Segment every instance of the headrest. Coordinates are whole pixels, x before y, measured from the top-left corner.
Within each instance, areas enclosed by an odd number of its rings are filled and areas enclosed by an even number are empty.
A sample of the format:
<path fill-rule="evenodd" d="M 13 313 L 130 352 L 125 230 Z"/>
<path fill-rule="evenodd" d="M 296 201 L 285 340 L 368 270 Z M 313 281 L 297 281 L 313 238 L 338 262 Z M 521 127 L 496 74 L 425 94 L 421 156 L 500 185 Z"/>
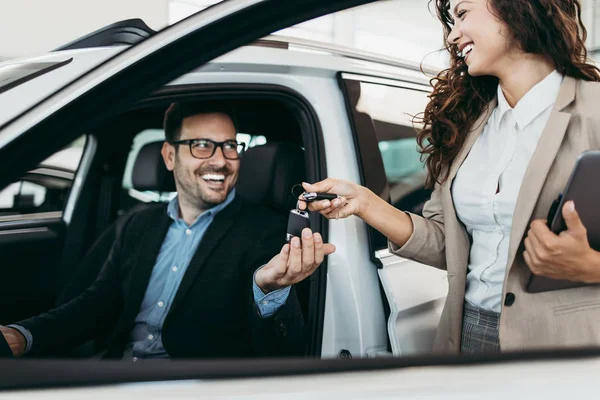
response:
<path fill-rule="evenodd" d="M 241 160 L 240 173 L 236 188 L 238 194 L 253 203 L 260 204 L 277 212 L 288 214 L 290 209 L 295 207 L 297 199 L 290 193 L 294 185 L 302 183 L 305 179 L 305 166 L 304 151 L 299 145 L 286 142 L 270 142 L 266 144 L 250 148 L 244 154 Z"/>
<path fill-rule="evenodd" d="M 145 191 L 172 192 L 176 191 L 173 173 L 166 168 L 161 152 L 162 147 L 164 142 L 153 142 L 145 144 L 140 150 L 137 156 L 132 173 L 132 182 L 133 188 L 139 191 Z"/>
<path fill-rule="evenodd" d="M 262 205 L 277 212 L 286 213 L 296 205 L 296 200 L 291 193 L 292 187 L 306 180 L 305 175 L 305 168 L 304 151 L 299 145 L 286 142 L 271 142 L 266 144 L 250 148 L 242 156 L 238 181 L 236 187 L 237 194 L 253 203 Z M 172 192 L 176 190 L 172 172 L 167 170 L 160 152 L 164 142 L 154 142 L 144 145 L 139 152 L 132 173 L 132 183 L 135 190 L 146 191 Z"/>

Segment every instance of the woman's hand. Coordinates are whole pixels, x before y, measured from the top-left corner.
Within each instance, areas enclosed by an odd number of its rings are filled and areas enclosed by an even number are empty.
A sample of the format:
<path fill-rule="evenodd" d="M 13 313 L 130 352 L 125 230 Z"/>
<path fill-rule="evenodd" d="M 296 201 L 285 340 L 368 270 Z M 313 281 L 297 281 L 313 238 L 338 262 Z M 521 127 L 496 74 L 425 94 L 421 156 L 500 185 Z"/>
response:
<path fill-rule="evenodd" d="M 317 211 L 329 219 L 336 219 L 345 218 L 351 215 L 355 215 L 360 217 L 365 214 L 368 207 L 369 197 L 368 189 L 356 184 L 338 179 L 329 178 L 313 184 L 303 183 L 302 186 L 306 192 L 315 192 L 336 194 L 340 197 L 331 201 L 325 200 L 312 202 L 308 204 L 309 211 Z M 307 203 L 300 201 L 300 209 L 306 209 Z"/>
<path fill-rule="evenodd" d="M 562 212 L 568 229 L 557 235 L 550 231 L 545 220 L 536 220 L 531 223 L 525 242 L 524 258 L 529 267 L 534 274 L 554 279 L 577 281 L 588 283 L 600 283 L 600 254 L 590 247 L 587 237 L 587 231 L 575 209 L 573 201 L 569 201 L 564 205 Z"/>

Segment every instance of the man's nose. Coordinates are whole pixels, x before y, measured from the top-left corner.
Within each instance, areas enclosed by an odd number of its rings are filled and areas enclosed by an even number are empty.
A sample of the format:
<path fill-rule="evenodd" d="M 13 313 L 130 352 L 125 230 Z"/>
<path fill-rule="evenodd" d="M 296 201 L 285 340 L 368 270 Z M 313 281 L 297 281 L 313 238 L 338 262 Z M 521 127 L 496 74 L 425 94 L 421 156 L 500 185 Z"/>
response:
<path fill-rule="evenodd" d="M 227 160 L 224 156 L 223 150 L 220 146 L 215 149 L 215 151 L 213 155 L 208 161 L 212 164 L 224 165 L 228 161 Z"/>

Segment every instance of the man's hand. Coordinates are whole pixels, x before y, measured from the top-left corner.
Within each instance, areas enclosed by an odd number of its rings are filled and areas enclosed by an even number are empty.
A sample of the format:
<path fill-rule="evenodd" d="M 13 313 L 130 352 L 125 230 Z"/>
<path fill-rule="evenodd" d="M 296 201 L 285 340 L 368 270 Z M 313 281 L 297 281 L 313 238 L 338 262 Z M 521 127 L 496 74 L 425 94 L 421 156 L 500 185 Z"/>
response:
<path fill-rule="evenodd" d="M 22 334 L 17 330 L 13 328 L 9 328 L 4 326 L 0 326 L 0 332 L 4 337 L 10 348 L 12 352 L 15 357 L 20 357 L 25 350 L 26 346 L 26 341 Z"/>
<path fill-rule="evenodd" d="M 314 234 L 307 228 L 302 231 L 302 241 L 296 237 L 292 239 L 291 244 L 286 244 L 278 255 L 272 258 L 270 262 L 259 270 L 256 274 L 255 279 L 258 286 L 266 294 L 272 291 L 284 288 L 300 282 L 312 274 L 323 261 L 324 257 L 334 252 L 336 247 L 331 244 L 324 244 L 321 236 L 318 232 Z"/>
<path fill-rule="evenodd" d="M 569 201 L 564 206 L 562 212 L 568 229 L 557 235 L 549 230 L 545 220 L 536 220 L 532 222 L 524 243 L 525 247 L 524 258 L 529 267 L 534 274 L 548 277 L 553 279 L 577 281 L 588 283 L 600 282 L 600 253 L 590 248 L 587 236 L 587 231 L 575 209 L 573 201 Z"/>

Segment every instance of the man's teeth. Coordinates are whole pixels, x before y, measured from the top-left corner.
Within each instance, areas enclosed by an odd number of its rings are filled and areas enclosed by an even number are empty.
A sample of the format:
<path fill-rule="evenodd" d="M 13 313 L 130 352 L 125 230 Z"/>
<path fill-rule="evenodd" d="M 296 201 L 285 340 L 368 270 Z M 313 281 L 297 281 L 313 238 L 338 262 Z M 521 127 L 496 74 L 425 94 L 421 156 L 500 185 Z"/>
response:
<path fill-rule="evenodd" d="M 204 174 L 203 176 L 202 174 L 202 179 L 206 180 L 215 181 L 223 181 L 225 180 L 225 176 L 221 174 Z"/>
<path fill-rule="evenodd" d="M 463 58 L 467 56 L 473 49 L 473 44 L 468 44 L 462 51 L 462 56 Z"/>

